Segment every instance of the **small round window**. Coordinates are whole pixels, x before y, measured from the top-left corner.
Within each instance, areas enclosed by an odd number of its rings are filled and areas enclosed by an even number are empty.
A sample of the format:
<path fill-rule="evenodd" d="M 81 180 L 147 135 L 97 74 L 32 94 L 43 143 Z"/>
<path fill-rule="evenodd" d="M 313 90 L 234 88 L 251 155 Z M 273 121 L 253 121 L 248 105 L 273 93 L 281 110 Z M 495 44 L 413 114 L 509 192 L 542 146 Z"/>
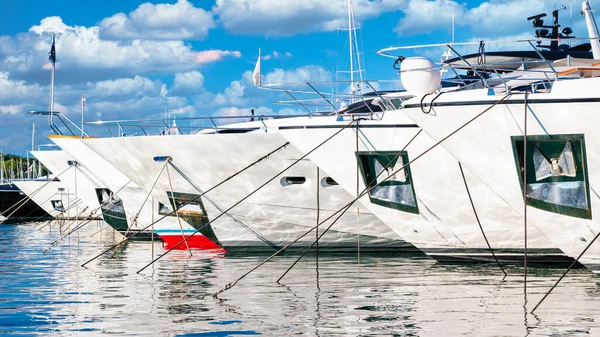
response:
<path fill-rule="evenodd" d="M 321 180 L 321 185 L 325 187 L 334 186 L 340 185 L 332 178 L 330 177 L 326 177 Z"/>
<path fill-rule="evenodd" d="M 283 177 L 281 180 L 281 184 L 284 186 L 297 185 L 301 185 L 306 183 L 306 177 L 292 176 L 286 176 L 288 177 Z"/>

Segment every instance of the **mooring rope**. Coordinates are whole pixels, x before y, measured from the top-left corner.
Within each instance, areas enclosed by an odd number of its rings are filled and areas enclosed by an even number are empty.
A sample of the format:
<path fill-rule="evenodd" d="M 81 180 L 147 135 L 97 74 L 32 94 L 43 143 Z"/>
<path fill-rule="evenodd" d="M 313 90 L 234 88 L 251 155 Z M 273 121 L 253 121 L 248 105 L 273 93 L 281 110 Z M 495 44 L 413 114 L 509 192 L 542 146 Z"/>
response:
<path fill-rule="evenodd" d="M 43 252 L 44 254 L 58 243 L 64 239 L 66 237 L 72 234 L 76 231 L 81 229 L 82 228 L 86 225 L 92 222 L 95 219 L 88 219 L 88 220 L 65 235 L 56 240 Z M 111 201 L 111 197 L 115 196 L 131 183 L 131 179 L 127 183 L 120 188 L 114 193 L 106 200 L 93 210 L 89 213 L 92 215 L 106 205 Z M 116 207 L 118 206 L 114 205 L 111 209 L 111 210 Z M 126 218 L 118 218 L 121 219 L 127 220 Z M 117 218 L 115 217 L 113 216 L 113 218 Z"/>
<path fill-rule="evenodd" d="M 506 272 L 500 263 L 489 241 L 480 221 L 474 202 L 471 195 L 465 175 L 463 169 L 462 165 L 459 161 L 458 163 L 460 170 L 470 203 L 475 217 L 487 246 L 499 267 L 503 271 L 504 277 L 508 277 Z"/>
<path fill-rule="evenodd" d="M 59 177 L 71 168 L 71 166 L 68 167 L 68 168 L 64 170 L 59 174 L 52 179 L 49 180 L 41 186 L 23 198 L 18 202 L 7 209 L 6 212 L 12 209 L 18 205 L 18 207 L 11 212 L 7 217 L 6 215 L 4 220 L 0 221 L 0 225 L 1 224 L 5 221 L 23 206 L 25 205 L 28 200 L 29 200 L 45 187 L 51 182 L 58 178 Z"/>
<path fill-rule="evenodd" d="M 166 162 L 163 166 L 158 175 L 147 195 L 144 200 L 139 210 L 134 216 L 132 220 L 133 223 L 137 224 L 137 220 L 145 205 L 148 199 L 152 193 L 158 182 L 163 172 L 167 166 L 168 162 Z M 128 228 L 129 230 L 129 225 Z"/>
<path fill-rule="evenodd" d="M 199 199 L 204 195 L 212 191 L 227 182 L 244 172 L 252 167 L 265 160 L 275 153 L 288 146 L 291 143 L 287 142 L 274 150 L 263 156 L 259 158 L 242 169 L 234 174 L 228 177 L 206 191 L 201 195 L 197 196 L 190 200 L 185 202 L 181 206 L 166 214 L 161 217 L 144 228 L 140 229 L 140 231 L 136 232 L 128 238 L 125 238 L 122 242 L 128 241 L 130 239 L 134 237 L 141 232 L 153 226 L 157 223 L 161 221 L 165 218 L 174 214 L 174 212 L 182 208 Z M 84 267 L 91 262 L 110 251 L 119 244 L 115 244 L 110 248 L 102 252 L 94 257 L 80 266 Z M 199 229 L 203 229 L 203 227 Z"/>
<path fill-rule="evenodd" d="M 378 186 L 387 181 L 391 177 L 403 170 L 408 166 L 451 137 L 493 108 L 504 101 L 513 94 L 508 93 L 493 104 L 488 107 L 455 130 L 427 149 L 412 160 L 405 164 L 400 168 L 389 175 L 380 182 L 373 186 L 364 189 L 362 193 L 356 198 L 324 220 L 316 226 L 310 229 L 299 237 L 287 244 L 280 250 L 268 257 L 249 271 L 245 273 L 237 279 L 227 284 L 212 296 L 216 299 L 222 293 L 230 289 L 243 279 L 279 254 L 284 250 L 298 241 L 318 227 L 333 217 L 343 209 L 348 209 L 358 200 L 374 187 Z"/>
<path fill-rule="evenodd" d="M 199 193 L 204 196 L 204 198 L 208 201 L 220 212 L 224 212 L 223 208 L 210 198 L 208 196 L 204 195 L 205 193 L 189 179 L 185 173 L 180 170 L 172 161 L 169 161 L 170 166 L 174 168 L 181 176 L 185 180 Z M 257 232 L 249 226 L 244 223 L 231 214 L 227 213 L 226 215 L 236 223 L 253 234 L 259 239 L 271 247 L 275 250 L 278 250 L 280 247 L 270 241 Z"/>
<path fill-rule="evenodd" d="M 528 249 L 528 239 L 527 216 L 527 126 L 528 104 L 528 92 L 525 92 L 524 99 L 524 126 L 523 149 L 523 182 L 524 220 L 524 291 L 525 301 L 527 298 L 527 271 L 528 263 L 527 265 Z"/>
<path fill-rule="evenodd" d="M 548 291 L 532 310 L 531 313 L 533 314 L 537 309 L 545 300 L 558 285 L 562 280 L 579 261 L 587 251 L 597 240 L 600 236 L 600 231 L 594 238 L 585 248 L 571 264 L 567 269 L 555 283 Z"/>
<path fill-rule="evenodd" d="M 264 187 L 270 183 L 286 171 L 300 162 L 330 140 L 332 139 L 354 123 L 361 119 L 357 119 L 352 121 L 348 124 L 343 127 L 338 131 L 331 136 L 326 139 L 315 147 L 303 155 L 277 174 L 275 175 L 250 193 L 231 206 L 224 212 L 220 214 L 214 218 L 202 227 L 161 255 L 138 271 L 137 273 L 139 273 L 163 257 L 193 236 L 199 232 L 203 228 L 209 225 L 231 210 L 241 203 L 246 200 Z"/>
<path fill-rule="evenodd" d="M 174 190 L 172 184 L 169 168 L 167 164 L 166 168 L 169 184 L 171 192 L 170 197 L 172 203 L 173 209 L 177 208 L 177 204 L 175 200 L 174 194 Z M 175 214 L 179 225 L 182 238 L 186 238 L 184 233 L 183 228 L 178 210 L 177 212 L 176 210 Z M 187 242 L 186 243 L 186 247 L 191 256 L 193 256 L 193 254 Z"/>
<path fill-rule="evenodd" d="M 341 214 L 329 225 L 320 236 L 318 230 L 320 225 L 321 225 L 332 217 L 337 213 L 341 210 L 339 210 L 330 217 L 321 223 L 317 222 L 315 229 L 316 233 L 316 238 L 315 242 L 302 253 L 295 261 L 280 277 L 276 282 L 279 283 L 293 268 L 315 245 L 318 247 L 319 242 L 323 235 L 328 232 L 329 229 L 333 227 L 337 222 L 351 207 L 359 198 L 357 198 L 341 211 Z M 402 150 L 397 153 L 384 167 L 369 183 L 367 187 L 376 182 L 379 177 L 390 167 L 392 163 L 398 159 L 402 153 L 414 140 L 420 134 L 422 130 L 418 131 L 414 137 L 410 139 L 408 143 L 404 146 Z M 361 164 L 357 161 L 357 167 Z M 357 189 L 357 195 L 361 194 Z"/>

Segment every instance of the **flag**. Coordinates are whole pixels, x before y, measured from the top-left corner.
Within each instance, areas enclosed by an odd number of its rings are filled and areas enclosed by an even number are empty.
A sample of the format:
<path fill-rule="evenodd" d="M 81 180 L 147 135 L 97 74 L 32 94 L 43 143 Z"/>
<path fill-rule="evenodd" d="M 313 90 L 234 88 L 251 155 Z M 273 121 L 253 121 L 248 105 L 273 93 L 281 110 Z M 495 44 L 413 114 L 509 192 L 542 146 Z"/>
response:
<path fill-rule="evenodd" d="M 27 169 L 25 173 L 31 172 L 33 169 L 33 165 L 34 164 L 30 165 L 28 169 Z"/>
<path fill-rule="evenodd" d="M 261 85 L 261 67 L 260 63 L 261 59 L 260 52 L 260 48 L 259 50 L 259 54 L 255 68 L 252 76 L 254 85 L 260 87 Z"/>
<path fill-rule="evenodd" d="M 51 51 L 50 49 L 49 56 L 49 60 L 54 64 L 56 63 L 56 59 L 55 44 L 55 37 L 53 34 L 52 40 Z"/>

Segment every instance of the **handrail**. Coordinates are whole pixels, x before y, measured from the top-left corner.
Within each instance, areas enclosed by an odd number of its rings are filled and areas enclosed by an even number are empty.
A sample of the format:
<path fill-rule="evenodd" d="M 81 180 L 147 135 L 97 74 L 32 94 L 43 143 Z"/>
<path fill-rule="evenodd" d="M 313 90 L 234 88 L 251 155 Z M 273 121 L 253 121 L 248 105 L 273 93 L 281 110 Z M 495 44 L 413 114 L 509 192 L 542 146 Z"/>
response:
<path fill-rule="evenodd" d="M 449 44 L 452 44 L 454 46 L 460 46 L 479 45 L 481 41 L 469 41 L 467 42 L 454 42 L 431 44 L 414 45 L 400 46 L 393 46 L 381 49 L 377 51 L 377 54 L 386 57 L 397 59 L 399 55 L 392 55 L 388 53 L 398 50 L 418 49 L 438 47 L 445 47 Z M 488 41 L 484 41 L 486 45 L 491 44 L 499 44 L 522 43 L 537 42 L 541 39 L 522 39 L 518 40 L 508 40 Z M 597 40 L 597 38 L 568 38 L 569 41 L 578 41 L 576 42 L 586 41 Z M 564 39 L 544 39 L 544 41 L 564 41 L 567 39 L 563 38 Z"/>

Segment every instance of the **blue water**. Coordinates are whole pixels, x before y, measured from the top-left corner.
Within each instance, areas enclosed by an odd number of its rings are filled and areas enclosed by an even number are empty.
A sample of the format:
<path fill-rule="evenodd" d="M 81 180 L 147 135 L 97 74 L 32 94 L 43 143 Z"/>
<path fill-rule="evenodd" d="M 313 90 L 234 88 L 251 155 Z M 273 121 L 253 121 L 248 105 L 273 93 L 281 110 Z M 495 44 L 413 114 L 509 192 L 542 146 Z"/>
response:
<path fill-rule="evenodd" d="M 260 262 L 265 256 L 228 256 L 181 252 L 171 254 L 140 274 L 135 272 L 163 251 L 161 245 L 139 242 L 127 244 L 113 257 L 108 253 L 82 269 L 82 264 L 118 240 L 110 231 L 100 231 L 103 225 L 94 223 L 44 254 L 44 250 L 59 236 L 59 226 L 39 228 L 33 225 L 0 226 L 0 335 L 77 335 L 94 336 L 102 334 L 120 336 L 274 336 L 364 336 L 383 335 L 416 336 L 464 335 L 475 336 L 537 336 L 600 335 L 600 279 L 585 269 L 573 270 L 534 315 L 528 313 L 564 269 L 557 268 L 530 268 L 527 302 L 523 294 L 523 268 L 508 268 L 509 276 L 503 281 L 499 269 L 492 265 L 443 265 L 419 255 L 399 256 L 320 256 L 317 269 L 314 255 L 305 257 L 279 284 L 274 283 L 295 259 L 293 254 L 275 258 L 216 299 L 211 295 Z"/>

